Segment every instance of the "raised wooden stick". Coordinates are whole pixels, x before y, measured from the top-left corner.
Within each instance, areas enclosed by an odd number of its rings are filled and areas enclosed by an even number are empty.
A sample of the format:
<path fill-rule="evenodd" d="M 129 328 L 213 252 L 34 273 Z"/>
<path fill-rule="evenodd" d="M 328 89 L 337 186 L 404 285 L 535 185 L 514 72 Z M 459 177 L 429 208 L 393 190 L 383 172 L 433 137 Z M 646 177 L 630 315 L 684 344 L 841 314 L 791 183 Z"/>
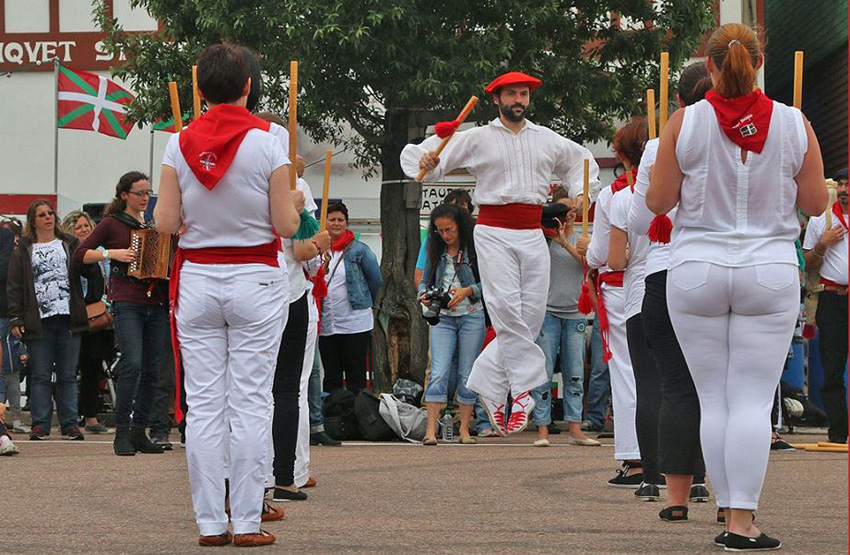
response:
<path fill-rule="evenodd" d="M 329 201 L 329 186 L 331 166 L 332 154 L 332 150 L 327 150 L 325 155 L 324 176 L 321 213 L 320 216 L 320 232 L 325 231 L 327 222 L 327 212 Z"/>
<path fill-rule="evenodd" d="M 583 171 L 584 169 L 583 179 L 582 225 L 582 237 L 588 237 L 589 190 L 589 159 L 584 159 Z"/>
<path fill-rule="evenodd" d="M 182 120 L 182 114 L 180 106 L 177 86 L 176 82 L 172 81 L 169 84 L 169 91 L 172 109 L 175 131 L 179 132 L 183 129 Z"/>
<path fill-rule="evenodd" d="M 837 192 L 835 188 L 828 188 L 828 201 L 825 213 L 826 226 L 826 230 L 832 229 L 833 224 L 833 215 L 832 208 L 837 199 Z"/>
<path fill-rule="evenodd" d="M 455 121 L 462 124 L 463 122 L 478 102 L 478 98 L 473 94 Z M 442 140 L 435 152 L 435 156 L 439 156 L 453 135 L 453 132 L 452 134 L 442 139 Z M 421 182 L 427 173 L 425 170 L 420 170 L 416 180 Z"/>
<path fill-rule="evenodd" d="M 795 54 L 794 77 L 793 100 L 793 106 L 796 108 L 801 109 L 802 95 L 803 63 L 804 59 L 804 55 L 803 51 L 796 51 Z"/>
<path fill-rule="evenodd" d="M 668 92 L 669 70 L 669 52 L 662 52 L 660 64 L 660 87 L 659 94 L 660 98 L 659 111 L 659 117 L 658 134 L 660 135 L 666 125 L 668 117 Z"/>
<path fill-rule="evenodd" d="M 197 66 L 193 64 L 192 69 L 193 93 L 193 120 L 199 118 L 201 115 L 201 101 L 199 93 L 197 78 Z"/>
<path fill-rule="evenodd" d="M 290 64 L 289 100 L 288 117 L 289 147 L 289 158 L 293 161 L 295 160 L 297 144 L 296 136 L 297 130 L 297 99 L 298 77 L 298 62 L 293 60 Z M 290 167 L 290 184 L 291 190 L 296 190 L 297 173 Z"/>
<path fill-rule="evenodd" d="M 632 170 L 631 166 L 628 164 L 624 164 L 626 173 L 627 184 L 631 187 L 635 186 L 634 185 L 634 177 L 631 170 Z"/>
<path fill-rule="evenodd" d="M 657 137 L 656 132 L 655 97 L 655 93 L 654 89 L 647 89 L 646 94 L 647 114 L 647 118 L 649 139 L 654 139 Z"/>

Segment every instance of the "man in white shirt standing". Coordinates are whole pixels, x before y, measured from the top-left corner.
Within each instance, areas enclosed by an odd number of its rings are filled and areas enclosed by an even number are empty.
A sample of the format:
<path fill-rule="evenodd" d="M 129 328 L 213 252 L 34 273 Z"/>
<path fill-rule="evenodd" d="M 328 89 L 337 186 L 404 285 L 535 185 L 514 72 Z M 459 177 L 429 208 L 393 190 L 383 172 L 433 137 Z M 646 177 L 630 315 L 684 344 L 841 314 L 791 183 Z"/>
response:
<path fill-rule="evenodd" d="M 544 353 L 535 342 L 544 320 L 549 284 L 550 261 L 540 223 L 552 176 L 561 178 L 573 199 L 583 192 L 583 160 L 589 158 L 592 192 L 598 188 L 598 167 L 587 149 L 547 128 L 524 119 L 532 91 L 542 85 L 542 80 L 519 72 L 509 72 L 495 79 L 484 89 L 499 109 L 499 117 L 487 125 L 456 133 L 438 158 L 434 151 L 441 139 L 434 135 L 418 145 L 407 145 L 400 156 L 403 170 L 412 178 L 425 169 L 430 180 L 437 180 L 454 169 L 465 168 L 478 181 L 472 198 L 480 208 L 474 235 L 484 298 L 497 336 L 482 352 L 473 366 L 467 386 L 478 394 L 499 436 L 524 430 L 534 407 L 531 390 L 547 381 Z M 506 421 L 505 410 L 509 393 L 513 398 L 510 420 Z"/>
<path fill-rule="evenodd" d="M 847 168 L 837 173 L 834 178 L 837 183 L 837 202 L 827 208 L 827 213 L 811 218 L 808 223 L 803 248 L 807 268 L 819 269 L 823 290 L 819 295 L 816 317 L 819 336 L 819 349 L 825 376 L 821 393 L 830 423 L 829 441 L 835 443 L 847 443 L 848 429 L 846 390 L 844 384 L 844 374 L 847 361 L 848 343 L 848 201 Z M 832 226 L 827 230 L 827 214 L 830 215 Z"/>

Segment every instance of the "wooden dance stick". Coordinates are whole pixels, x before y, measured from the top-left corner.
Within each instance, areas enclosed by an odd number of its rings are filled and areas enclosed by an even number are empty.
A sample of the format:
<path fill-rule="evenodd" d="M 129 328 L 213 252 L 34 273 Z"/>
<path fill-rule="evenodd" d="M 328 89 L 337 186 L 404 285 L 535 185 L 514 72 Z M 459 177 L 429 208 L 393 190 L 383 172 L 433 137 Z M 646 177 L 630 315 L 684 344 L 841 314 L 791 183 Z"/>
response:
<path fill-rule="evenodd" d="M 822 447 L 830 447 L 846 449 L 849 448 L 847 444 L 834 443 L 826 442 L 818 442 L 817 446 Z"/>
<path fill-rule="evenodd" d="M 199 93 L 197 78 L 197 66 L 193 64 L 192 69 L 193 95 L 193 121 L 201 116 L 201 101 Z"/>
<path fill-rule="evenodd" d="M 584 171 L 583 175 L 582 218 L 582 237 L 588 238 L 588 234 L 589 190 L 589 159 L 584 159 L 583 171 Z"/>
<path fill-rule="evenodd" d="M 630 164 L 625 164 L 626 172 L 627 183 L 629 187 L 633 187 L 634 185 L 634 177 L 632 174 L 631 168 Z"/>
<path fill-rule="evenodd" d="M 660 135 L 666 125 L 668 117 L 668 92 L 669 70 L 669 52 L 662 52 L 660 64 L 660 87 L 659 94 L 660 98 L 659 111 L 659 119 L 658 134 Z"/>
<path fill-rule="evenodd" d="M 169 84 L 169 91 L 170 97 L 175 130 L 176 132 L 180 132 L 183 128 L 182 121 L 182 113 L 180 107 L 178 91 L 176 82 L 172 81 Z"/>
<path fill-rule="evenodd" d="M 805 447 L 805 452 L 827 452 L 844 453 L 848 453 L 847 446 L 842 447 L 825 447 L 815 446 L 813 447 Z"/>
<path fill-rule="evenodd" d="M 329 200 L 329 186 L 331 166 L 332 152 L 331 150 L 327 150 L 325 155 L 324 176 L 321 213 L 320 214 L 320 232 L 325 231 L 327 222 L 327 211 Z"/>
<path fill-rule="evenodd" d="M 646 93 L 647 115 L 648 131 L 649 139 L 654 139 L 657 137 L 656 130 L 655 100 L 655 93 L 654 89 L 647 89 Z"/>
<path fill-rule="evenodd" d="M 288 117 L 289 147 L 289 159 L 295 161 L 297 142 L 296 138 L 297 128 L 297 99 L 298 77 L 298 62 L 293 60 L 290 64 L 289 100 Z M 292 191 L 296 189 L 297 174 L 292 166 L 290 168 L 290 187 Z"/>
<path fill-rule="evenodd" d="M 456 120 L 458 124 L 463 123 L 469 114 L 476 105 L 478 101 L 477 97 L 472 95 L 466 105 L 461 112 Z M 435 155 L 439 156 L 453 135 L 454 133 L 443 138 L 435 151 Z M 422 181 L 427 173 L 425 170 L 420 170 L 416 180 L 420 182 Z"/>
<path fill-rule="evenodd" d="M 803 64 L 804 56 L 803 51 L 795 51 L 794 76 L 793 99 L 793 106 L 798 109 L 801 109 L 802 95 Z"/>

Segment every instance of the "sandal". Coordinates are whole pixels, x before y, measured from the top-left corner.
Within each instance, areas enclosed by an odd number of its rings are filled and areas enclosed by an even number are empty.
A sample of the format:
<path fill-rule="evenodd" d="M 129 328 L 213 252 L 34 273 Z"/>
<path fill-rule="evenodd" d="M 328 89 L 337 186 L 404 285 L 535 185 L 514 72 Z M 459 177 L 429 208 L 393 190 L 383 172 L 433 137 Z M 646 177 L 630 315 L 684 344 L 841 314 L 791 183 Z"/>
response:
<path fill-rule="evenodd" d="M 233 539 L 231 532 L 225 532 L 225 533 L 218 535 L 199 536 L 198 542 L 200 546 L 205 546 L 209 547 L 222 546 L 229 544 Z"/>
<path fill-rule="evenodd" d="M 266 522 L 284 520 L 285 518 L 285 513 L 283 509 L 274 505 L 273 505 L 266 500 L 264 500 L 261 515 L 261 521 Z"/>
<path fill-rule="evenodd" d="M 274 544 L 276 540 L 275 536 L 261 529 L 259 532 L 242 534 L 237 534 L 233 536 L 233 542 L 236 547 L 254 547 Z"/>
<path fill-rule="evenodd" d="M 438 440 L 434 437 L 425 437 L 423 440 L 422 444 L 425 445 L 430 446 L 434 446 L 438 445 Z"/>

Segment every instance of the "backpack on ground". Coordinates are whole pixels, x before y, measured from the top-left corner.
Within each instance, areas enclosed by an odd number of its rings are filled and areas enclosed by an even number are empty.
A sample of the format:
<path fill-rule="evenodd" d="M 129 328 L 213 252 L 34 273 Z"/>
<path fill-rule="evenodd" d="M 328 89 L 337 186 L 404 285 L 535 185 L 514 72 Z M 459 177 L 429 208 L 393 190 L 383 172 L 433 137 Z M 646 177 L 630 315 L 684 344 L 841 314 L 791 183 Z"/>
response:
<path fill-rule="evenodd" d="M 356 397 L 354 403 L 354 413 L 356 417 L 357 425 L 364 439 L 371 441 L 388 441 L 398 439 L 397 435 L 384 420 L 381 416 L 379 410 L 380 401 L 370 393 L 362 390 Z"/>
<path fill-rule="evenodd" d="M 380 394 L 380 415 L 397 435 L 403 439 L 415 443 L 419 443 L 425 438 L 427 423 L 427 414 L 425 410 L 402 401 L 390 394 Z"/>
<path fill-rule="evenodd" d="M 354 412 L 355 395 L 350 391 L 343 389 L 335 389 L 324 399 L 325 431 L 333 438 L 340 441 L 363 439 L 359 429 L 357 419 Z"/>

